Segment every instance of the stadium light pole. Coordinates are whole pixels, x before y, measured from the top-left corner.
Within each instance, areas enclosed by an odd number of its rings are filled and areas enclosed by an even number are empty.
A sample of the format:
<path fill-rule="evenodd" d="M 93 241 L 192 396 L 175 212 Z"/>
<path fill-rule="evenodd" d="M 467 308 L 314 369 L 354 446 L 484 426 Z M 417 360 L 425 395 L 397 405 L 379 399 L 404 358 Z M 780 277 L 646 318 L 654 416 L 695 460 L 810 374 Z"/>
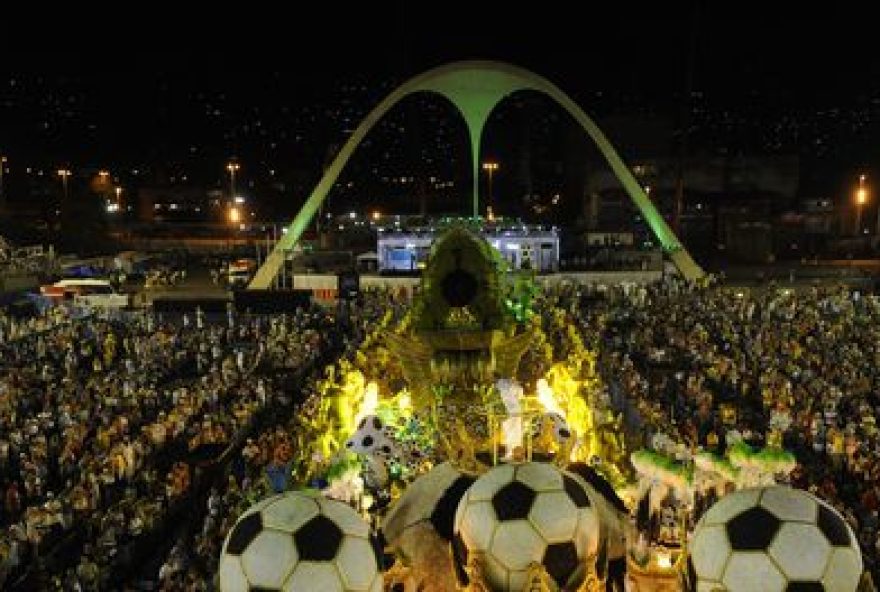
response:
<path fill-rule="evenodd" d="M 862 209 L 867 201 L 867 189 L 865 185 L 866 175 L 862 173 L 859 178 L 859 185 L 856 191 L 855 197 L 856 205 L 856 234 L 860 235 L 862 231 L 861 227 L 862 219 Z"/>
<path fill-rule="evenodd" d="M 482 166 L 483 170 L 487 171 L 488 175 L 487 194 L 487 211 L 494 211 L 492 193 L 492 181 L 494 172 L 498 170 L 499 166 L 498 162 L 485 162 Z"/>
<path fill-rule="evenodd" d="M 68 198 L 68 179 L 71 174 L 71 170 L 62 168 L 57 170 L 57 175 L 61 178 L 63 187 L 63 195 L 66 201 Z"/>
<path fill-rule="evenodd" d="M 235 183 L 237 171 L 240 169 L 240 165 L 235 162 L 229 162 L 226 167 L 230 175 L 230 203 L 234 203 L 235 197 L 235 191 L 236 187 Z"/>

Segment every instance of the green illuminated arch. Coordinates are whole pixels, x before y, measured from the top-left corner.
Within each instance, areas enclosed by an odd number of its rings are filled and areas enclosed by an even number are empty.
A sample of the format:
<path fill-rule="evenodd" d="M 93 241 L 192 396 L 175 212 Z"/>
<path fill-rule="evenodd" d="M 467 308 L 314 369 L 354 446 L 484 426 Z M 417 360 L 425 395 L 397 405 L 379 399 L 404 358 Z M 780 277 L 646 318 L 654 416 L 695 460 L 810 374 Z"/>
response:
<path fill-rule="evenodd" d="M 286 232 L 262 265 L 249 285 L 250 290 L 269 288 L 284 262 L 284 252 L 293 248 L 309 224 L 355 150 L 375 124 L 404 97 L 417 92 L 432 92 L 444 96 L 460 111 L 468 128 L 471 150 L 473 194 L 473 216 L 478 215 L 478 197 L 479 163 L 482 132 L 490 113 L 504 98 L 517 91 L 532 90 L 546 94 L 570 114 L 594 141 L 661 244 L 680 271 L 688 279 L 700 278 L 703 273 L 680 243 L 600 129 L 570 97 L 549 81 L 527 70 L 503 63 L 487 61 L 464 61 L 441 66 L 414 77 L 393 91 L 367 115 L 341 149 Z"/>

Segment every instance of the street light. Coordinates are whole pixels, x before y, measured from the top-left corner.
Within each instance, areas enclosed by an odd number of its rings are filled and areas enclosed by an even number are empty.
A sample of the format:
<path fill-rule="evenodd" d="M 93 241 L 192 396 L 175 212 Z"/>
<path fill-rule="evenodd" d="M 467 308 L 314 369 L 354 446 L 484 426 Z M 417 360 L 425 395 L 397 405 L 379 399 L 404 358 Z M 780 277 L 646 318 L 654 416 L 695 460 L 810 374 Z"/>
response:
<path fill-rule="evenodd" d="M 3 179 L 4 177 L 4 171 L 7 160 L 6 156 L 0 156 L 0 208 L 2 208 L 5 202 L 5 195 Z"/>
<path fill-rule="evenodd" d="M 68 179 L 72 172 L 68 169 L 57 169 L 57 174 L 62 180 L 63 190 L 63 194 L 66 201 L 68 197 Z"/>
<path fill-rule="evenodd" d="M 230 202 L 234 201 L 235 195 L 235 179 L 237 171 L 240 169 L 240 165 L 235 162 L 229 162 L 226 167 L 230 175 Z"/>
<path fill-rule="evenodd" d="M 859 185 L 855 195 L 856 205 L 856 234 L 861 234 L 861 226 L 862 208 L 867 201 L 868 193 L 865 185 L 866 175 L 862 173 L 859 178 Z"/>
<path fill-rule="evenodd" d="M 498 170 L 499 166 L 498 162 L 485 162 L 482 166 L 483 170 L 487 171 L 488 175 L 487 196 L 487 209 L 492 207 L 492 181 L 494 172 Z"/>

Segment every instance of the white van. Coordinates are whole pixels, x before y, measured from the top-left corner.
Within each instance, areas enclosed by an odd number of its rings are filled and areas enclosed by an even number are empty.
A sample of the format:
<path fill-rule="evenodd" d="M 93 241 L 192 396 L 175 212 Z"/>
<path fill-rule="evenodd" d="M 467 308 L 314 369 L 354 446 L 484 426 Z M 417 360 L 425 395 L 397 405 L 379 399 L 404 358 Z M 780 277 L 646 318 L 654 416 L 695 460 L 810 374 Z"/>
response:
<path fill-rule="evenodd" d="M 76 304 L 84 306 L 100 308 L 127 308 L 130 304 L 130 295 L 118 293 L 107 280 L 97 279 L 63 279 L 49 286 L 41 286 L 41 293 L 46 296 L 63 300 L 71 300 Z"/>

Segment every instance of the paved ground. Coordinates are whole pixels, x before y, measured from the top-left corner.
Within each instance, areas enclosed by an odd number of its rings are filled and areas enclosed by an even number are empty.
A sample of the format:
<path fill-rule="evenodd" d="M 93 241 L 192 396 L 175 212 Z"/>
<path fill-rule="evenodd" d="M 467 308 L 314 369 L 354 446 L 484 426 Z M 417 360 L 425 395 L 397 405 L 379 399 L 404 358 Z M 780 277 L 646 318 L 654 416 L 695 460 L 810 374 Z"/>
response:
<path fill-rule="evenodd" d="M 123 290 L 130 291 L 133 295 L 133 299 L 136 306 L 142 306 L 151 304 L 153 300 L 161 298 L 176 299 L 226 299 L 231 298 L 231 292 L 213 282 L 208 267 L 200 262 L 195 261 L 188 264 L 186 271 L 186 280 L 182 283 L 175 286 L 145 288 L 143 281 L 125 286 Z"/>

